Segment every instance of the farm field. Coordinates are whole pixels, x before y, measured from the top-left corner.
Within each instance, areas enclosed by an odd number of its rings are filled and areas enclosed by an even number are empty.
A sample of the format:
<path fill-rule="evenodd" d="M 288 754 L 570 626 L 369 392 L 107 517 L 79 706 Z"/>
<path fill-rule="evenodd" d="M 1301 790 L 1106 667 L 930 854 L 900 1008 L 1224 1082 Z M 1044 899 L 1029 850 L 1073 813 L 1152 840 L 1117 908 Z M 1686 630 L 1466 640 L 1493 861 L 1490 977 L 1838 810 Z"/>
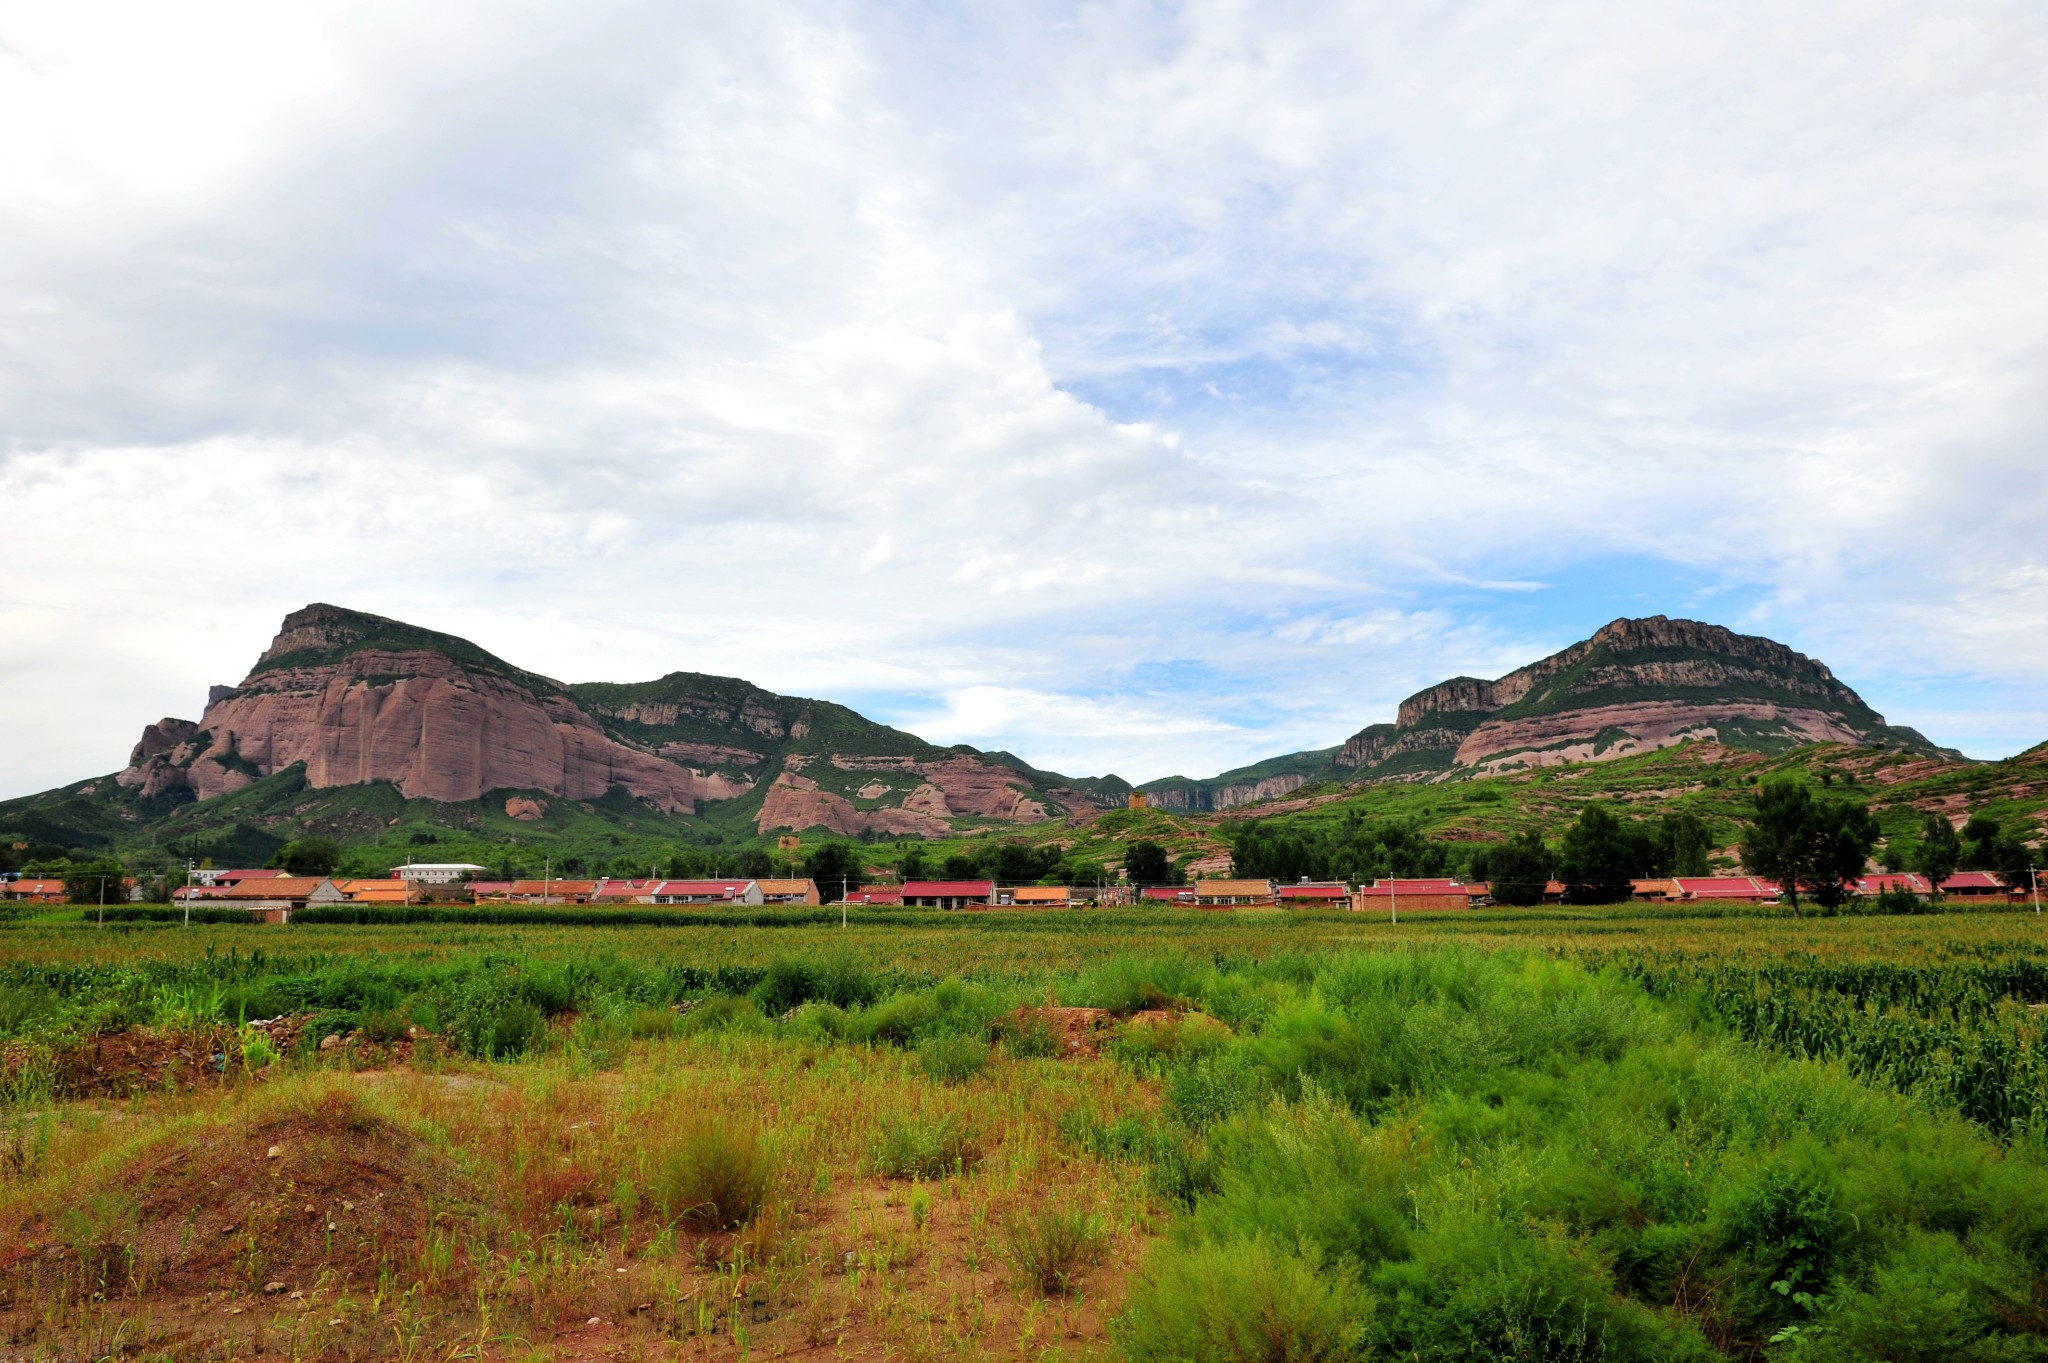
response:
<path fill-rule="evenodd" d="M 7 1107 L 0 1162 L 0 1351 L 45 1358 L 453 1358 L 2022 1358 L 2048 1356 L 2048 1077 L 2038 1059 L 2048 986 L 2048 922 L 2022 910 L 1793 919 L 1776 910 L 1619 906 L 1414 916 L 1126 910 L 831 918 L 813 911 L 684 926 L 91 924 L 69 909 L 0 924 L 0 1019 Z"/>

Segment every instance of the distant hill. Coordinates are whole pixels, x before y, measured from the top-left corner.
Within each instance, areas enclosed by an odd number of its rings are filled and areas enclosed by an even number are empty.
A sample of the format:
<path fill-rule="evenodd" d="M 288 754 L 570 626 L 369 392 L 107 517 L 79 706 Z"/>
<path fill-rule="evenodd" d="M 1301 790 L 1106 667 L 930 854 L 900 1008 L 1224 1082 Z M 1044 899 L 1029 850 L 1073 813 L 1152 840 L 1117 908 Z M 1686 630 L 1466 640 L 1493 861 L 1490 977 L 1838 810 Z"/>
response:
<path fill-rule="evenodd" d="M 1913 729 L 1889 725 L 1824 665 L 1774 641 L 1699 622 L 1658 617 L 1615 620 L 1581 643 L 1494 680 L 1458 676 L 1402 701 L 1395 722 L 1372 724 L 1333 748 L 1284 755 L 1203 780 L 1174 777 L 1141 786 L 1162 807 L 1187 810 L 1222 809 L 1280 796 L 1316 781 L 1429 781 L 1623 757 L 1692 740 L 1711 740 L 1730 748 L 1773 753 L 1810 743 L 1839 743 L 1961 760 L 1961 753 L 1937 747 Z"/>
<path fill-rule="evenodd" d="M 431 807 L 435 823 L 516 836 L 523 824 L 538 832 L 569 819 L 608 821 L 638 833 L 697 829 L 753 834 L 821 827 L 837 834 L 945 836 L 963 828 L 1028 824 L 1122 804 L 1129 787 L 1115 777 L 1076 781 L 1031 767 L 1008 754 L 936 746 L 829 702 L 776 695 L 742 680 L 678 672 L 650 682 L 566 684 L 512 665 L 464 639 L 341 607 L 315 603 L 286 617 L 276 637 L 238 686 L 215 688 L 198 720 L 166 718 L 146 727 L 120 773 L 0 804 L 0 832 L 52 846 L 85 846 L 263 830 L 276 842 L 302 828 L 356 837 Z"/>

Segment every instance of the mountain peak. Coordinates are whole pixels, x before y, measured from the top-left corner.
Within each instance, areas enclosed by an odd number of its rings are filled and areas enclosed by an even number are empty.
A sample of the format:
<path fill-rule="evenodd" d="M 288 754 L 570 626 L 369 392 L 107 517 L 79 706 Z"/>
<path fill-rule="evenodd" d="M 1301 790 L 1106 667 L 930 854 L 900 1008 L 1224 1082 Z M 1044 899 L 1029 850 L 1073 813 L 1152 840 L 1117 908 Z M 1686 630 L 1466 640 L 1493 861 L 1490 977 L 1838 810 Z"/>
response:
<path fill-rule="evenodd" d="M 275 638 L 251 670 L 250 679 L 267 672 L 339 663 L 352 654 L 372 651 L 386 653 L 428 652 L 441 655 L 470 669 L 516 680 L 541 692 L 560 691 L 560 684 L 518 668 L 465 639 L 382 616 L 325 603 L 313 603 L 286 615 Z"/>

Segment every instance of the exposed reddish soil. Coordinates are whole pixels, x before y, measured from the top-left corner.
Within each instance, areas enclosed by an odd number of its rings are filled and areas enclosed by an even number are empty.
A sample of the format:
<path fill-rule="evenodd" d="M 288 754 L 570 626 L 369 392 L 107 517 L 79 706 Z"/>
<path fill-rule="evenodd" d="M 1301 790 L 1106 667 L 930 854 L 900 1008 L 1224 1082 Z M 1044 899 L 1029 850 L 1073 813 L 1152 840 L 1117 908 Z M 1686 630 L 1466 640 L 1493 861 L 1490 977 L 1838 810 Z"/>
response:
<path fill-rule="evenodd" d="M 0 1231 L 0 1328 L 9 1339 L 64 1346 L 41 1335 L 51 1317 L 64 1325 L 89 1317 L 98 1302 L 120 1312 L 147 1307 L 147 1344 L 176 1356 L 197 1355 L 285 1316 L 375 1288 L 386 1268 L 412 1281 L 429 1261 L 422 1256 L 438 1211 L 460 1213 L 469 1192 L 458 1170 L 429 1144 L 362 1108 L 351 1095 L 335 1095 L 315 1107 L 249 1124 L 216 1126 L 164 1143 L 109 1177 L 67 1190 L 61 1204 L 36 1209 Z M 350 1342 L 350 1321 L 339 1318 L 326 1328 L 345 1357 L 376 1347 L 368 1335 Z M 450 1253 L 447 1271 L 457 1271 L 459 1255 Z"/>

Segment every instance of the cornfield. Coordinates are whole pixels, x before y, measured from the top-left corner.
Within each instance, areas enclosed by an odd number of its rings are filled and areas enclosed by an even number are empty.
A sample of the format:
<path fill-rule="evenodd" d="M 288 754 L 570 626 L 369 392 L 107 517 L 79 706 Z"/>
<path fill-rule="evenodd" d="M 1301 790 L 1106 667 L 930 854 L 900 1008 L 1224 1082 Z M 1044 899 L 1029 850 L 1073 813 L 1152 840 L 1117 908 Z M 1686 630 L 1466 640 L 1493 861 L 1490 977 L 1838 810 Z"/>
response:
<path fill-rule="evenodd" d="M 1859 1077 L 1955 1110 L 2005 1140 L 2048 1140 L 2048 1063 L 2042 1051 L 2044 1021 L 2048 1021 L 2048 960 L 2032 958 L 1932 964 L 1838 963 L 1793 959 L 1764 964 L 1680 961 L 1648 955 L 1621 963 L 1652 994 L 1690 1003 L 1741 1037 L 1795 1057 L 1841 1062 Z"/>

